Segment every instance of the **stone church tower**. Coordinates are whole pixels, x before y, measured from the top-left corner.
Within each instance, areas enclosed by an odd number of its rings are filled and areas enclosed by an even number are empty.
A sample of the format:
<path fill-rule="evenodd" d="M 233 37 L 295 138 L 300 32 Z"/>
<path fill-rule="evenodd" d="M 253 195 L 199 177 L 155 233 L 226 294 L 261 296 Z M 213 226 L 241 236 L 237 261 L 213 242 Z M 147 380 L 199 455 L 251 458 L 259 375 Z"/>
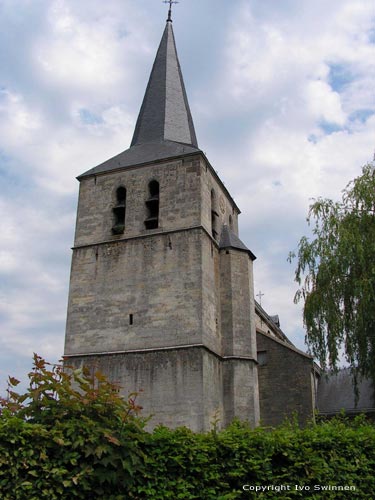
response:
<path fill-rule="evenodd" d="M 254 298 L 253 293 L 253 254 L 238 238 L 238 221 L 239 209 L 198 145 L 177 54 L 171 20 L 169 16 L 152 70 L 130 148 L 78 177 L 80 189 L 72 263 L 64 359 L 69 366 L 94 365 L 123 387 L 123 393 L 142 390 L 139 400 L 145 415 L 153 414 L 152 425 L 160 423 L 173 427 L 185 425 L 196 431 L 209 429 L 214 419 L 219 417 L 220 425 L 226 425 L 235 417 L 257 424 L 259 420 L 259 405 Z"/>

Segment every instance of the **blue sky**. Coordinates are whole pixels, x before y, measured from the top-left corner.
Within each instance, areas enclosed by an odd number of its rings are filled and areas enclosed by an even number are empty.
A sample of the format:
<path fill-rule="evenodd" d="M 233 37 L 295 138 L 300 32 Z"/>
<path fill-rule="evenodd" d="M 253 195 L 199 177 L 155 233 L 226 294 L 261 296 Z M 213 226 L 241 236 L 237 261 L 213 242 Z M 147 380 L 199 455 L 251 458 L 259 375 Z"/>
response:
<path fill-rule="evenodd" d="M 282 0 L 182 0 L 174 9 L 174 32 L 199 143 L 241 209 L 240 237 L 258 257 L 255 266 L 255 289 L 264 293 L 262 304 L 270 314 L 278 314 L 285 333 L 302 349 L 304 338 L 300 307 L 294 304 L 293 266 L 287 263 L 287 253 L 295 248 L 300 237 L 308 231 L 305 220 L 310 199 L 319 196 L 338 198 L 346 183 L 360 173 L 361 166 L 372 159 L 375 143 L 375 8 L 372 0 Z M 34 351 L 52 361 L 58 360 L 63 352 L 68 287 L 78 188 L 76 176 L 128 147 L 166 17 L 167 6 L 156 0 L 0 0 L 0 374 L 0 387 L 4 387 L 8 373 L 23 379 Z"/>

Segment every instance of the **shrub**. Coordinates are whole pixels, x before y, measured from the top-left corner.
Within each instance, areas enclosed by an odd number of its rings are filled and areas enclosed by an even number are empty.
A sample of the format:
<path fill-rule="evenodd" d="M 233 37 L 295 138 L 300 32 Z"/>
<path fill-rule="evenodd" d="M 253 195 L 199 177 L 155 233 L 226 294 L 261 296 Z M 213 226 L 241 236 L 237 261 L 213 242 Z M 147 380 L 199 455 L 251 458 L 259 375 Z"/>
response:
<path fill-rule="evenodd" d="M 103 499 L 114 500 L 122 497 L 124 485 L 131 486 L 135 476 L 142 470 L 144 459 L 141 443 L 146 434 L 143 430 L 146 421 L 139 417 L 134 393 L 124 400 L 119 394 L 119 389 L 98 372 L 91 373 L 85 370 L 70 370 L 58 365 L 50 365 L 34 354 L 34 366 L 29 375 L 29 386 L 24 394 L 18 394 L 14 389 L 19 383 L 15 378 L 9 378 L 8 398 L 0 400 L 0 492 L 2 500 L 21 499 Z"/>
<path fill-rule="evenodd" d="M 126 399 L 120 397 L 118 387 L 110 383 L 99 373 L 76 370 L 63 370 L 61 366 L 51 366 L 36 355 L 28 389 L 23 395 L 16 392 L 17 380 L 9 378 L 8 398 L 0 400 L 0 499 L 5 500 L 69 500 L 73 499 L 102 500 L 177 500 L 229 500 L 249 498 L 286 500 L 297 498 L 328 499 L 372 499 L 375 488 L 375 427 L 361 418 L 350 421 L 340 418 L 311 425 L 301 429 L 296 423 L 288 423 L 276 429 L 264 428 L 251 429 L 247 424 L 235 421 L 226 430 L 197 434 L 185 428 L 172 430 L 165 427 L 158 427 L 150 434 L 144 429 L 147 419 L 141 418 L 134 393 Z M 314 485 L 355 487 L 355 491 L 314 491 Z M 243 485 L 263 486 L 265 491 L 244 491 Z M 280 486 L 289 486 L 289 490 L 277 491 Z"/>

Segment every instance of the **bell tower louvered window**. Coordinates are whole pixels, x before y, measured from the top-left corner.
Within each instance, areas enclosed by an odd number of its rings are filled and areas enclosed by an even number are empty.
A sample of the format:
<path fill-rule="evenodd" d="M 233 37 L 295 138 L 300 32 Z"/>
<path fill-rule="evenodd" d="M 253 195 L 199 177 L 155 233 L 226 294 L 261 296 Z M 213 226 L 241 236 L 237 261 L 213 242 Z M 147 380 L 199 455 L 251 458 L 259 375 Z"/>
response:
<path fill-rule="evenodd" d="M 120 234 L 124 233 L 125 227 L 126 200 L 126 188 L 122 186 L 117 189 L 116 194 L 116 203 L 112 210 L 113 214 L 113 221 L 112 234 Z"/>
<path fill-rule="evenodd" d="M 147 216 L 145 220 L 145 225 L 146 229 L 155 229 L 159 227 L 159 183 L 154 180 L 150 182 L 148 187 L 149 193 L 148 199 L 145 202 L 147 210 Z"/>

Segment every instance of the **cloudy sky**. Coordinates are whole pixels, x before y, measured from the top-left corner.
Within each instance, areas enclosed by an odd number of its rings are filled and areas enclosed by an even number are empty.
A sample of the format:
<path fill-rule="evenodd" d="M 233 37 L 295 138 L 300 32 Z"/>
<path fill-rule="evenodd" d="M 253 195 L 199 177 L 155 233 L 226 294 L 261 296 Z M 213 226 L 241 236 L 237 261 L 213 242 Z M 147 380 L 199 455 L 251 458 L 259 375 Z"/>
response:
<path fill-rule="evenodd" d="M 318 196 L 337 198 L 349 180 L 360 174 L 361 166 L 372 159 L 375 146 L 375 8 L 373 0 L 182 0 L 174 9 L 174 31 L 199 143 L 241 209 L 240 237 L 258 257 L 255 264 L 256 292 L 263 292 L 262 305 L 271 314 L 279 314 L 283 330 L 300 349 L 304 347 L 304 335 L 300 307 L 292 304 L 295 290 L 293 266 L 287 263 L 288 253 L 308 231 L 305 219 L 311 199 Z M 155 0 L 0 0 L 0 380 L 2 389 L 9 373 L 22 379 L 30 367 L 33 351 L 53 362 L 62 357 L 69 277 L 78 188 L 75 177 L 128 147 L 166 17 L 167 6 Z"/>

